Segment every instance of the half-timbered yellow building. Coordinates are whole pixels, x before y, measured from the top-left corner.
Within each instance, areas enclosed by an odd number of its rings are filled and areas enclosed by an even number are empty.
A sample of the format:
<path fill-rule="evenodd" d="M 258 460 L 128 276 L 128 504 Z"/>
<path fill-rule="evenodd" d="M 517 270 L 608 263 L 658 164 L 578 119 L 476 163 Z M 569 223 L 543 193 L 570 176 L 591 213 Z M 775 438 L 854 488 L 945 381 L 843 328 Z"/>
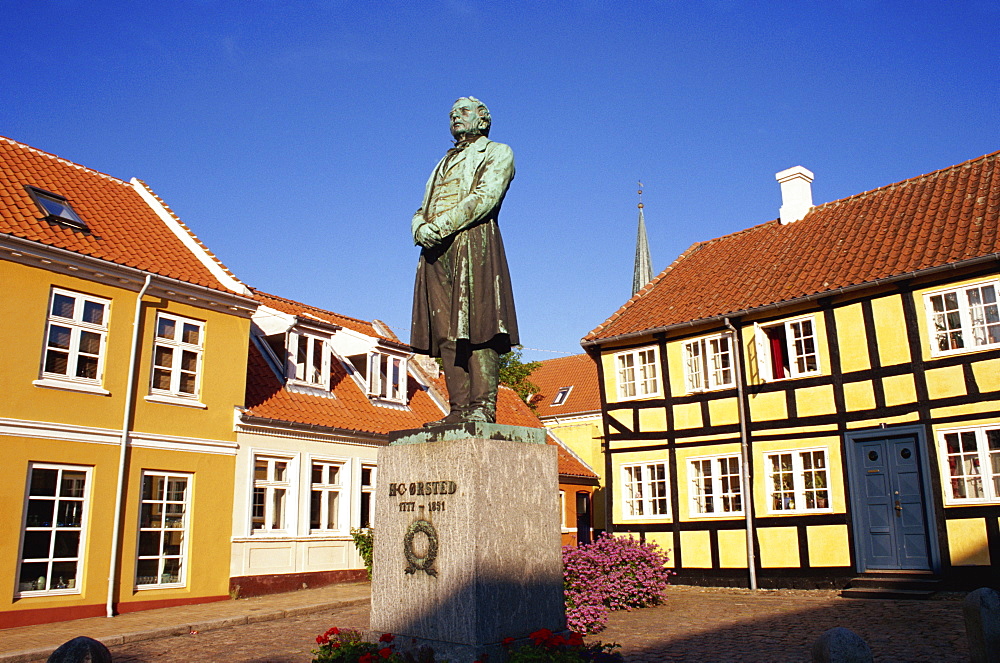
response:
<path fill-rule="evenodd" d="M 5 476 L 0 488 L 0 628 L 227 598 L 231 536 L 227 515 L 232 511 L 236 448 L 234 408 L 243 403 L 249 318 L 257 305 L 248 291 L 143 182 L 120 180 L 5 138 L 0 138 L 0 329 L 4 347 L 0 367 L 0 438 Z"/>
<path fill-rule="evenodd" d="M 654 540 L 669 550 L 681 582 L 772 585 L 901 587 L 917 591 L 944 584 L 977 585 L 1000 581 L 1000 274 L 1000 152 L 813 208 L 811 198 L 812 173 L 799 166 L 777 174 L 783 194 L 782 218 L 694 245 L 582 341 L 598 363 L 614 529 Z"/>

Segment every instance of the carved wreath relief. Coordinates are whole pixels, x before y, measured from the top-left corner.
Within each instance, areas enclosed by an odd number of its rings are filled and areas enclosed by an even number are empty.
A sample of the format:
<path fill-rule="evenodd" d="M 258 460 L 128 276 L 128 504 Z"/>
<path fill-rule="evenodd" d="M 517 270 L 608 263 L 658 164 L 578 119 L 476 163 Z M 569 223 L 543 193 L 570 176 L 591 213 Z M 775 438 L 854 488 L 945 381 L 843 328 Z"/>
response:
<path fill-rule="evenodd" d="M 412 574 L 419 570 L 424 572 L 433 577 L 437 577 L 437 572 L 432 566 L 437 555 L 438 547 L 437 532 L 431 523 L 425 520 L 417 520 L 409 526 L 405 535 L 403 545 L 404 555 L 407 561 L 406 574 Z M 428 537 L 428 547 L 424 557 L 417 557 L 414 547 L 414 537 L 419 531 Z"/>
<path fill-rule="evenodd" d="M 407 563 L 405 570 L 405 574 L 414 574 L 419 570 L 434 578 L 439 574 L 433 565 L 439 551 L 439 541 L 437 531 L 431 522 L 425 518 L 425 512 L 442 512 L 446 510 L 446 502 L 444 498 L 455 493 L 458 487 L 454 481 L 432 481 L 434 482 L 392 483 L 388 484 L 390 497 L 403 498 L 398 503 L 399 512 L 418 512 L 416 519 L 409 525 L 403 539 L 403 553 Z M 427 537 L 427 548 L 422 557 L 417 555 L 414 539 L 419 533 Z M 413 501 L 402 501 L 406 497 L 413 498 Z"/>

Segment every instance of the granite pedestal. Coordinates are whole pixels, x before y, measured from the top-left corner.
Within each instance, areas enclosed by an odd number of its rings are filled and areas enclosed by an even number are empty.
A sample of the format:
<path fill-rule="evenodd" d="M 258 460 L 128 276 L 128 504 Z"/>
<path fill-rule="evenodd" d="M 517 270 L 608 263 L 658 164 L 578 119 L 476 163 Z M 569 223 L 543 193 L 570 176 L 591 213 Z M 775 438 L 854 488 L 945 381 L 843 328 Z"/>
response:
<path fill-rule="evenodd" d="M 557 632 L 565 628 L 556 447 L 544 443 L 545 430 L 476 422 L 391 433 L 389 446 L 379 450 L 375 526 L 371 630 L 396 634 L 399 646 L 430 645 L 438 656 L 459 663 L 470 663 L 486 653 L 495 661 L 504 660 L 499 644 L 505 637 L 522 638 L 541 627 Z"/>

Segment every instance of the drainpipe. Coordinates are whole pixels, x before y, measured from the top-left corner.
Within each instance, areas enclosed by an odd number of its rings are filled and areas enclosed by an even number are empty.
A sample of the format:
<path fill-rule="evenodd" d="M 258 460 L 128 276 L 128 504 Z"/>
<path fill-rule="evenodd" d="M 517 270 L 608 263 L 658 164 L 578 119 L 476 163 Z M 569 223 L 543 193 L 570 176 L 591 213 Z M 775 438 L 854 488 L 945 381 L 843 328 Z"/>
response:
<path fill-rule="evenodd" d="M 757 585 L 753 539 L 753 510 L 752 487 L 750 477 L 750 461 L 748 444 L 747 420 L 744 402 L 744 396 L 745 392 L 742 365 L 742 346 L 739 340 L 736 329 L 727 316 L 723 322 L 731 334 L 731 341 L 735 356 L 734 366 L 738 397 L 738 413 L 740 429 L 741 451 L 741 479 L 745 518 L 746 540 L 746 549 L 748 564 L 750 590 L 757 590 Z"/>
<path fill-rule="evenodd" d="M 142 287 L 137 297 L 136 301 L 125 404 L 123 418 L 118 470 L 111 553 L 109 566 L 108 587 L 106 606 L 106 617 L 113 617 L 113 603 L 118 561 L 118 553 L 124 493 L 126 456 L 129 440 L 131 418 L 134 396 L 134 385 L 141 332 L 140 323 L 142 308 L 142 300 L 151 283 L 152 275 L 147 273 Z"/>

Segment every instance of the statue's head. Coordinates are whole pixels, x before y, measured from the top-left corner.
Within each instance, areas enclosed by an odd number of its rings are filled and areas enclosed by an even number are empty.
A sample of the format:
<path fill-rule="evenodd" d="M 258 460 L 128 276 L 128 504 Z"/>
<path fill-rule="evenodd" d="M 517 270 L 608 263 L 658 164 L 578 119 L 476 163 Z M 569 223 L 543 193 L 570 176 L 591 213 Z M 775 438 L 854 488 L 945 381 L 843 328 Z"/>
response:
<path fill-rule="evenodd" d="M 484 103 L 474 97 L 461 97 L 454 103 L 449 115 L 451 132 L 457 139 L 460 135 L 475 136 L 479 135 L 488 136 L 491 123 L 490 112 Z"/>

